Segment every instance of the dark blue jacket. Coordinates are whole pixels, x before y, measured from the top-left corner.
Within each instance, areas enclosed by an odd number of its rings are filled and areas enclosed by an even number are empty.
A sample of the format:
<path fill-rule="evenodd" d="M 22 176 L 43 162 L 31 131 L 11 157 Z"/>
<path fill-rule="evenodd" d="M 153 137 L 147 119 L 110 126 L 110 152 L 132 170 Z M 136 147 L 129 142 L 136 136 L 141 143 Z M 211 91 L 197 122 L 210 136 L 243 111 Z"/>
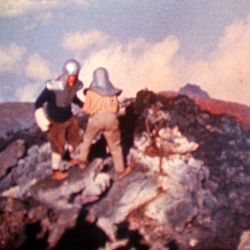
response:
<path fill-rule="evenodd" d="M 81 107 L 83 106 L 83 102 L 77 97 L 76 92 L 68 91 L 57 91 L 53 91 L 46 88 L 45 88 L 39 96 L 35 102 L 35 109 L 41 108 L 46 103 L 47 107 L 46 108 L 48 116 L 56 122 L 61 123 L 66 121 L 70 119 L 73 115 L 71 107 L 71 103 L 74 103 Z M 59 105 L 57 99 L 62 99 L 62 97 L 66 100 L 64 105 L 63 106 L 61 101 Z"/>

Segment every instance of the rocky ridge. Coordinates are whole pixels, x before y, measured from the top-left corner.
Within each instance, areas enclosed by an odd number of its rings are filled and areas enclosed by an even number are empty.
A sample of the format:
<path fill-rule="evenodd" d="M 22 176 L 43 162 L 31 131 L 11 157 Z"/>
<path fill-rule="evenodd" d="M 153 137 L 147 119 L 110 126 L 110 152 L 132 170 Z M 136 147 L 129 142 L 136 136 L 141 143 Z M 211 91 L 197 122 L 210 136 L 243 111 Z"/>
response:
<path fill-rule="evenodd" d="M 250 130 L 250 107 L 246 106 L 246 105 L 233 102 L 224 101 L 212 98 L 204 91 L 197 85 L 187 83 L 184 87 L 180 88 L 179 92 L 178 93 L 166 91 L 167 92 L 162 92 L 161 94 L 167 97 L 173 97 L 182 94 L 187 96 L 193 100 L 194 100 L 197 105 L 198 105 L 200 109 L 209 111 L 210 112 L 214 114 L 219 114 L 217 115 L 226 114 L 235 117 L 238 122 L 240 122 L 245 130 Z"/>
<path fill-rule="evenodd" d="M 50 147 L 44 136 L 35 125 L 30 129 L 28 144 L 22 130 L 0 154 L 1 169 L 0 182 L 1 201 L 0 232 L 0 249 L 152 249 L 209 250 L 213 249 L 228 250 L 236 249 L 243 250 L 249 246 L 250 215 L 249 211 L 250 157 L 250 133 L 232 116 L 225 114 L 216 115 L 202 109 L 192 100 L 184 95 L 168 97 L 144 90 L 137 93 L 136 99 L 131 99 L 124 102 L 125 113 L 119 116 L 122 133 L 122 144 L 127 163 L 133 169 L 131 174 L 121 180 L 117 180 L 111 156 L 107 153 L 104 139 L 100 134 L 93 144 L 88 168 L 84 170 L 69 166 L 66 160 L 61 169 L 69 169 L 70 177 L 62 181 L 54 181 L 50 179 L 51 172 L 50 163 Z M 83 133 L 86 121 L 84 114 L 79 113 L 78 118 Z M 75 156 L 80 152 L 77 148 Z"/>

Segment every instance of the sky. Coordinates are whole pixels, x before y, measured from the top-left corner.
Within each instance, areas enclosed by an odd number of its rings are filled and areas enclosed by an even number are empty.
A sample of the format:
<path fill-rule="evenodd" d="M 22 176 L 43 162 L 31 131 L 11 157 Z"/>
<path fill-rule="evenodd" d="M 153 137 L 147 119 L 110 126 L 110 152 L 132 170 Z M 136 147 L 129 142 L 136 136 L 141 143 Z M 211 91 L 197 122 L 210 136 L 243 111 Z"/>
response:
<path fill-rule="evenodd" d="M 146 88 L 155 92 L 164 91 L 177 91 L 188 83 L 200 86 L 212 98 L 244 104 L 250 106 L 250 0 L 112 0 L 0 0 L 0 82 L 1 86 L 0 97 L 0 102 L 33 102 L 45 86 L 45 81 L 56 77 L 61 73 L 64 62 L 72 57 L 81 63 L 81 69 L 79 77 L 83 82 L 86 89 L 92 81 L 93 71 L 99 67 L 104 67 L 108 70 L 111 82 L 118 88 L 123 88 L 121 98 L 134 97 L 139 90 Z"/>

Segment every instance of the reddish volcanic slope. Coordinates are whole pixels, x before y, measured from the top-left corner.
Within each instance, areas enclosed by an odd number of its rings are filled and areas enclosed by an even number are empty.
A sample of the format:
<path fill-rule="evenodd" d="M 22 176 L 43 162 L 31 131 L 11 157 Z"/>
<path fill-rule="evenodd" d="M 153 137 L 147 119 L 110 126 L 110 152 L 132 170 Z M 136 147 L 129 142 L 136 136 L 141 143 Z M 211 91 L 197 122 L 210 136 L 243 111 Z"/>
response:
<path fill-rule="evenodd" d="M 227 114 L 235 117 L 237 122 L 241 122 L 242 126 L 245 130 L 250 130 L 250 107 L 240 104 L 232 102 L 228 102 L 220 100 L 209 98 L 200 97 L 199 95 L 191 94 L 189 94 L 188 97 L 194 100 L 197 105 L 203 110 L 207 110 L 214 114 Z M 178 95 L 178 93 L 172 92 L 162 92 L 161 94 L 168 97 L 172 97 Z"/>

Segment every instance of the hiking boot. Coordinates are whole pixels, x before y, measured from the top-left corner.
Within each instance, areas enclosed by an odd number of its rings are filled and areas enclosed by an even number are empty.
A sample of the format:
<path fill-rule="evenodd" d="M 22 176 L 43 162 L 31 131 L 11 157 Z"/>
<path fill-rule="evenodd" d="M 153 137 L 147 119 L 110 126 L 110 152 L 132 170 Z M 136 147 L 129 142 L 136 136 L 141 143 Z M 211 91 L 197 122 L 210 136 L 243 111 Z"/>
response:
<path fill-rule="evenodd" d="M 132 168 L 131 167 L 127 167 L 123 172 L 118 174 L 118 179 L 122 179 L 129 174 L 132 170 Z"/>
<path fill-rule="evenodd" d="M 78 163 L 80 169 L 85 169 L 87 167 L 87 163 L 84 161 L 79 160 Z"/>
<path fill-rule="evenodd" d="M 73 165 L 78 165 L 79 163 L 79 161 L 75 159 L 71 158 L 70 159 L 69 161 L 70 165 L 75 166 Z"/>
<path fill-rule="evenodd" d="M 69 175 L 69 173 L 60 171 L 61 170 L 53 170 L 52 179 L 55 180 L 61 180 L 67 178 Z"/>

